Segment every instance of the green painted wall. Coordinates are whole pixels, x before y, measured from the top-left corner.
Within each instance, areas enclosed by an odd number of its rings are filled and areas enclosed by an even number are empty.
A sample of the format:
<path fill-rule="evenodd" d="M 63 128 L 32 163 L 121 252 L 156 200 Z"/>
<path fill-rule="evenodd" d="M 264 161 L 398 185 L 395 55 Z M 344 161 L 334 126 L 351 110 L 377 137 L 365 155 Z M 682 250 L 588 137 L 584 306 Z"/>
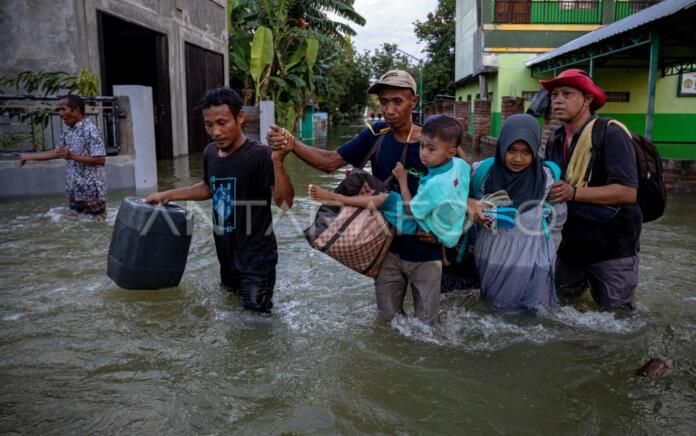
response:
<path fill-rule="evenodd" d="M 513 54 L 498 54 L 498 63 L 499 67 L 498 72 L 499 81 L 498 92 L 498 96 L 521 96 L 523 91 L 537 91 L 540 87 L 538 79 L 531 77 L 530 70 L 526 68 L 525 63 L 536 55 L 532 54 L 517 53 Z M 500 105 L 498 105 L 498 111 L 500 111 Z"/>
<path fill-rule="evenodd" d="M 479 92 L 478 78 L 471 79 L 473 80 L 468 81 L 466 85 L 457 88 L 455 95 L 457 99 L 461 96 L 463 101 L 467 101 L 467 97 L 471 95 L 471 101 L 475 100 L 474 99 Z"/>
<path fill-rule="evenodd" d="M 677 97 L 678 76 L 658 77 L 656 88 L 656 113 L 654 119 L 653 138 L 664 158 L 696 159 L 696 97 Z M 627 125 L 630 130 L 644 135 L 647 104 L 647 72 L 643 69 L 596 69 L 595 74 L 595 82 L 607 92 L 630 92 L 630 101 L 625 103 L 609 102 L 600 111 L 600 115 L 617 119 Z M 489 77 L 489 92 L 493 93 L 491 121 L 492 136 L 498 136 L 501 125 L 501 96 L 519 96 L 524 91 L 534 91 L 539 89 L 538 80 L 530 76 L 529 71 L 524 65 L 530 54 L 498 54 L 498 73 Z M 474 98 L 478 91 L 478 82 L 475 78 L 465 86 L 457 89 L 457 96 L 462 96 L 465 101 L 469 94 Z"/>
<path fill-rule="evenodd" d="M 647 69 L 610 69 L 595 69 L 594 81 L 606 91 L 625 92 L 631 92 L 629 103 L 607 103 L 603 109 L 608 112 L 631 113 L 645 113 L 647 109 L 647 98 L 648 76 Z M 656 94 L 655 109 L 656 113 L 696 113 L 696 97 L 677 97 L 678 76 L 661 77 L 658 73 L 656 85 Z"/>
<path fill-rule="evenodd" d="M 500 73 L 488 76 L 488 81 L 487 85 L 489 96 L 491 100 L 491 113 L 500 112 L 501 109 L 499 89 L 499 83 Z M 489 95 L 492 93 L 492 96 Z"/>
<path fill-rule="evenodd" d="M 677 96 L 678 76 L 660 77 L 658 76 L 656 88 L 655 114 L 653 124 L 653 139 L 664 158 L 691 159 L 696 159 L 696 110 L 696 98 Z M 644 134 L 647 108 L 647 90 L 648 82 L 646 69 L 600 69 L 595 72 L 595 82 L 606 91 L 625 92 L 630 92 L 630 101 L 626 103 L 609 102 L 600 111 L 600 115 L 615 118 L 625 123 L 630 130 L 640 134 Z"/>
<path fill-rule="evenodd" d="M 492 112 L 491 115 L 491 136 L 496 137 L 498 137 L 501 129 L 502 121 L 502 117 L 500 112 Z"/>
<path fill-rule="evenodd" d="M 656 113 L 653 124 L 653 139 L 663 158 L 684 159 L 696 160 L 696 129 L 692 126 L 696 126 L 696 114 Z M 613 118 L 623 122 L 632 132 L 644 134 L 646 115 L 633 113 L 614 113 L 606 111 L 604 109 L 599 112 L 600 116 Z"/>

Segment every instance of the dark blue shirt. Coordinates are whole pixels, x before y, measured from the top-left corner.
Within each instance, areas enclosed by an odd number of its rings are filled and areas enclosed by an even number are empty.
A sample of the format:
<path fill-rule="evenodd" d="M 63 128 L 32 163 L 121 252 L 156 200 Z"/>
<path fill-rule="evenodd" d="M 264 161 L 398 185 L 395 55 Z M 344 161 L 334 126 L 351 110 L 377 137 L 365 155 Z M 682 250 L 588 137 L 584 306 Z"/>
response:
<path fill-rule="evenodd" d="M 413 235 L 398 235 L 390 247 L 390 251 L 400 256 L 403 260 L 415 262 L 438 260 L 442 259 L 441 245 L 422 242 Z M 380 150 L 371 157 L 370 161 L 373 175 L 383 181 L 391 175 L 396 163 L 400 161 L 403 151 L 404 143 L 397 141 L 393 133 L 390 131 L 384 134 L 384 139 Z M 372 131 L 367 128 L 360 132 L 355 138 L 338 148 L 337 151 L 345 161 L 356 167 L 360 165 L 375 143 L 381 130 L 389 126 L 383 122 L 378 122 L 372 126 Z M 406 170 L 413 169 L 422 174 L 427 174 L 428 170 L 420 160 L 419 153 L 420 143 L 417 141 L 408 143 L 408 151 L 404 166 Z M 409 173 L 408 178 L 409 191 L 414 197 L 418 189 L 419 179 Z M 392 178 L 390 189 L 399 192 L 398 182 Z"/>

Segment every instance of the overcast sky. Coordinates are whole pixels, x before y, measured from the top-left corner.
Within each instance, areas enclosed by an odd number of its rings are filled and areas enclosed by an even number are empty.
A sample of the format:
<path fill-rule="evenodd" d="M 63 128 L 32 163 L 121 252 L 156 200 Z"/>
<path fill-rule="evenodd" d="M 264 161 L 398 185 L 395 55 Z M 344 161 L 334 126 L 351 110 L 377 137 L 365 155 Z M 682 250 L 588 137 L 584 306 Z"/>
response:
<path fill-rule="evenodd" d="M 421 57 L 422 46 L 418 45 L 413 31 L 414 29 L 413 23 L 417 20 L 424 21 L 428 13 L 433 11 L 437 8 L 438 0 L 355 0 L 354 9 L 368 21 L 363 27 L 352 25 L 358 34 L 354 39 L 354 43 L 360 54 L 365 50 L 372 51 L 384 42 L 395 43 L 403 50 L 417 57 Z"/>

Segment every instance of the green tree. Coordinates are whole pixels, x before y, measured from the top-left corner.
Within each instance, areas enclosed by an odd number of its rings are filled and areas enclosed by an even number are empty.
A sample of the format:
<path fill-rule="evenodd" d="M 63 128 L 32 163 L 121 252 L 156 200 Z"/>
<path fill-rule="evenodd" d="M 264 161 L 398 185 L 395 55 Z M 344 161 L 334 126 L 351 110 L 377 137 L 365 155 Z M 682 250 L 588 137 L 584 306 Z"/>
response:
<path fill-rule="evenodd" d="M 374 50 L 374 53 L 371 58 L 372 70 L 372 74 L 373 78 L 377 79 L 383 74 L 390 70 L 397 69 L 408 71 L 416 80 L 418 76 L 418 66 L 412 64 L 409 57 L 403 53 L 398 51 L 398 44 L 383 43 L 381 47 Z"/>
<path fill-rule="evenodd" d="M 316 95 L 320 108 L 328 112 L 332 117 L 339 113 L 343 115 L 354 115 L 360 113 L 367 104 L 368 96 L 366 92 L 370 84 L 371 72 L 371 56 L 367 51 L 362 54 L 358 54 L 350 41 L 347 41 L 347 47 L 341 56 L 332 63 L 326 74 L 325 87 Z"/>
<path fill-rule="evenodd" d="M 77 75 L 72 75 L 62 71 L 25 71 L 15 75 L 6 75 L 0 76 L 0 95 L 10 92 L 44 96 L 53 96 L 60 93 L 76 93 L 80 95 L 92 97 L 99 95 L 99 77 L 90 71 L 82 69 Z M 30 109 L 9 100 L 0 103 L 0 115 L 15 119 L 21 123 L 28 122 L 31 129 L 35 147 L 40 150 L 44 146 L 40 139 L 40 130 L 47 128 L 51 115 L 55 113 L 55 106 L 42 101 Z M 0 139 L 1 148 L 11 145 L 15 145 L 25 138 L 21 135 L 12 135 L 8 136 L 2 135 Z"/>
<path fill-rule="evenodd" d="M 308 99 L 317 89 L 327 87 L 327 73 L 332 63 L 345 48 L 346 36 L 354 34 L 354 30 L 347 24 L 330 19 L 328 13 L 332 13 L 355 24 L 363 25 L 365 21 L 353 8 L 351 0 L 230 0 L 230 79 L 233 87 L 240 88 L 247 105 L 251 100 L 251 86 L 254 86 L 254 100 L 273 99 L 276 104 L 277 122 L 289 128 L 294 128 L 301 116 Z"/>
<path fill-rule="evenodd" d="M 439 0 L 437 10 L 433 13 L 429 13 L 425 21 L 416 21 L 414 33 L 420 41 L 426 44 L 427 59 L 424 64 L 424 95 L 425 101 L 433 101 L 438 94 L 453 95 L 456 89 L 454 81 L 455 53 L 456 0 Z"/>

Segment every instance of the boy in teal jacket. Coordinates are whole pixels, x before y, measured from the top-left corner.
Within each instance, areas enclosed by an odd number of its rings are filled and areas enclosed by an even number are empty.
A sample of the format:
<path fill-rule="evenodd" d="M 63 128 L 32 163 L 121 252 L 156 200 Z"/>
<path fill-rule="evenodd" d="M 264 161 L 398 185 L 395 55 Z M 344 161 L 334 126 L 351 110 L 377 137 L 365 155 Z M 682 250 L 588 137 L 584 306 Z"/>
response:
<path fill-rule="evenodd" d="M 455 246 L 463 232 L 463 227 L 467 212 L 467 200 L 469 188 L 470 166 L 463 160 L 455 157 L 461 139 L 461 128 L 454 118 L 441 115 L 430 117 L 423 127 L 421 135 L 420 160 L 428 169 L 428 174 L 421 177 L 417 194 L 412 198 L 407 185 L 407 175 L 409 171 L 401 163 L 397 163 L 393 171 L 394 176 L 399 183 L 400 193 L 394 191 L 363 196 L 346 196 L 325 190 L 314 185 L 309 185 L 309 195 L 318 202 L 325 204 L 333 204 L 381 210 L 388 221 L 402 234 L 415 234 L 419 228 L 423 231 L 433 233 L 444 246 L 449 247 Z"/>

